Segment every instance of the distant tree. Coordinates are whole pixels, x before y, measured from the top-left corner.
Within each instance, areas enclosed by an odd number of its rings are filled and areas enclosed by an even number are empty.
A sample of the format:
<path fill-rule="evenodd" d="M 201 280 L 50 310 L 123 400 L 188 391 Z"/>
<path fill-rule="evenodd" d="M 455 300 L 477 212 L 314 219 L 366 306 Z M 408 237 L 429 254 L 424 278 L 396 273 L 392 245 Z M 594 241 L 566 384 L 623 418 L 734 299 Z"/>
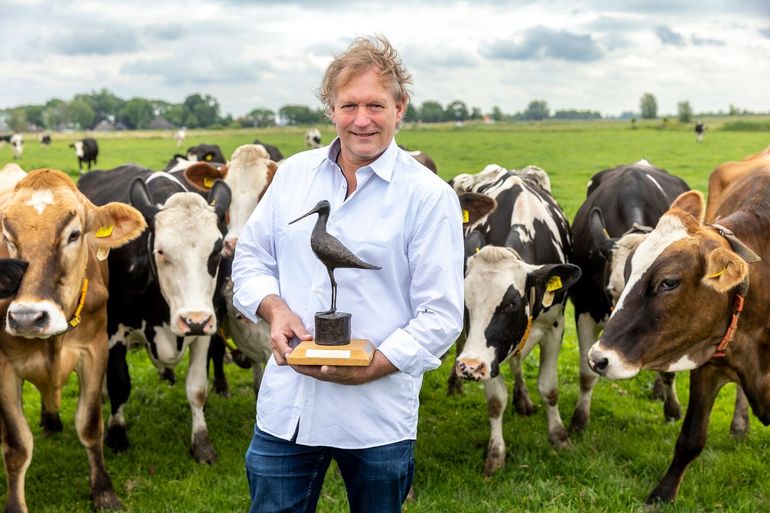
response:
<path fill-rule="evenodd" d="M 731 116 L 735 116 L 740 114 L 740 109 L 734 105 L 730 103 L 728 115 Z"/>
<path fill-rule="evenodd" d="M 89 93 L 76 94 L 73 100 L 81 100 L 87 102 L 94 113 L 94 125 L 103 120 L 111 120 L 113 121 L 117 119 L 126 101 L 119 98 L 104 87 L 99 92 L 93 91 Z"/>
<path fill-rule="evenodd" d="M 553 116 L 555 119 L 576 120 L 601 119 L 601 113 L 597 111 L 585 110 L 568 109 L 564 110 L 556 110 Z"/>
<path fill-rule="evenodd" d="M 526 120 L 543 120 L 549 118 L 550 112 L 546 101 L 542 100 L 534 100 L 529 103 L 527 109 L 523 113 L 523 118 Z"/>
<path fill-rule="evenodd" d="M 405 112 L 403 120 L 405 122 L 416 122 L 419 118 L 417 108 L 410 102 L 407 106 L 406 112 Z"/>
<path fill-rule="evenodd" d="M 193 128 L 200 127 L 207 127 L 220 122 L 219 111 L 219 104 L 217 100 L 211 96 L 207 95 L 194 94 L 187 97 L 183 103 L 184 112 L 182 121 L 185 126 Z"/>
<path fill-rule="evenodd" d="M 640 100 L 640 107 L 641 115 L 642 119 L 655 119 L 657 116 L 657 102 L 654 96 L 650 93 L 644 93 Z"/>
<path fill-rule="evenodd" d="M 249 112 L 240 122 L 242 126 L 259 127 L 268 127 L 275 126 L 276 122 L 276 117 L 274 111 L 264 108 L 256 108 Z"/>
<path fill-rule="evenodd" d="M 445 120 L 445 111 L 439 102 L 431 100 L 429 100 L 422 103 L 419 110 L 420 114 L 420 119 L 425 122 L 430 123 L 440 122 Z"/>
<path fill-rule="evenodd" d="M 93 127 L 95 122 L 95 114 L 90 104 L 83 99 L 76 98 L 67 104 L 65 109 L 67 121 L 82 129 L 89 129 Z"/>
<path fill-rule="evenodd" d="M 19 132 L 27 130 L 27 117 L 25 109 L 17 109 L 10 110 L 10 115 L 7 122 L 9 127 L 12 131 Z"/>
<path fill-rule="evenodd" d="M 134 129 L 144 129 L 149 128 L 150 124 L 154 117 L 156 112 L 151 102 L 142 98 L 134 98 L 126 102 L 118 117 L 119 120 L 128 127 Z"/>
<path fill-rule="evenodd" d="M 58 129 L 67 122 L 66 104 L 63 100 L 54 98 L 50 100 L 45 104 L 42 115 L 45 127 L 51 129 Z"/>
<path fill-rule="evenodd" d="M 180 104 L 170 104 L 168 107 L 160 110 L 159 114 L 163 116 L 172 124 L 177 127 L 186 126 L 184 122 L 185 112 L 183 106 Z"/>
<path fill-rule="evenodd" d="M 468 109 L 466 105 L 463 101 L 459 100 L 455 100 L 448 104 L 445 111 L 445 120 L 464 121 L 469 118 L 469 113 Z"/>
<path fill-rule="evenodd" d="M 290 125 L 305 125 L 321 123 L 326 119 L 326 116 L 322 110 L 318 109 L 313 110 L 304 105 L 285 105 L 279 109 L 279 117 L 283 123 Z"/>
<path fill-rule="evenodd" d="M 678 120 L 683 123 L 690 123 L 692 119 L 693 112 L 689 101 L 686 101 L 677 103 L 678 116 Z"/>
<path fill-rule="evenodd" d="M 492 110 L 491 117 L 494 121 L 498 122 L 503 120 L 504 119 L 504 115 L 501 110 L 498 106 L 494 106 Z"/>
<path fill-rule="evenodd" d="M 472 107 L 469 119 L 474 120 L 478 120 L 482 119 L 483 116 L 481 108 L 475 106 L 473 107 Z"/>

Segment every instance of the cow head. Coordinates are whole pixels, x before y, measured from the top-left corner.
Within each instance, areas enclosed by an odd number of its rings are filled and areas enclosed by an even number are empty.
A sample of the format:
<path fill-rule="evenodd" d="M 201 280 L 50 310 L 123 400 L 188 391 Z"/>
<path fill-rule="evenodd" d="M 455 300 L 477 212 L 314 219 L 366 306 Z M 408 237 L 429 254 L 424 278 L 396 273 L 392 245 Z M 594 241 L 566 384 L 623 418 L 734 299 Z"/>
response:
<path fill-rule="evenodd" d="M 580 275 L 580 269 L 572 264 L 532 265 L 525 263 L 513 249 L 493 246 L 486 246 L 468 260 L 465 281 L 465 303 L 468 314 L 469 326 L 465 347 L 456 362 L 457 371 L 467 379 L 486 380 L 499 375 L 499 366 L 526 338 L 531 327 L 530 320 L 543 311 L 562 302 L 568 287 L 577 281 Z"/>
<path fill-rule="evenodd" d="M 84 152 L 84 145 L 83 141 L 74 141 L 76 142 L 70 144 L 69 147 L 74 149 L 77 157 L 81 159 L 84 158 L 85 153 Z"/>
<path fill-rule="evenodd" d="M 627 378 L 635 376 L 641 369 L 676 371 L 696 368 L 712 357 L 719 342 L 725 333 L 732 311 L 733 290 L 746 280 L 750 269 L 747 260 L 752 261 L 757 257 L 737 240 L 730 241 L 714 228 L 702 224 L 705 208 L 703 197 L 698 191 L 690 191 L 679 196 L 666 214 L 661 217 L 656 227 L 640 244 L 631 258 L 630 273 L 625 287 L 599 341 L 592 346 L 588 356 L 588 363 L 595 372 L 610 378 Z"/>
<path fill-rule="evenodd" d="M 26 270 L 14 298 L 9 305 L 6 316 L 6 331 L 12 335 L 30 338 L 47 338 L 67 331 L 80 300 L 88 265 L 94 265 L 95 260 L 88 257 L 120 246 L 137 237 L 146 226 L 139 212 L 127 205 L 112 203 L 97 207 L 78 191 L 71 179 L 59 170 L 41 169 L 31 172 L 16 185 L 15 191 L 3 214 L 2 229 L 5 249 L 10 257 L 27 262 Z M 16 273 L 24 270 L 17 264 Z"/>
<path fill-rule="evenodd" d="M 198 335 L 211 335 L 216 327 L 216 318 L 212 300 L 216 286 L 216 279 L 222 247 L 222 236 L 219 228 L 230 203 L 230 191 L 227 185 L 219 179 L 212 188 L 207 201 L 196 193 L 181 192 L 173 194 L 160 207 L 153 202 L 146 185 L 141 179 L 135 179 L 130 186 L 130 202 L 139 210 L 152 228 L 148 246 L 151 267 L 154 271 L 162 294 L 169 306 L 171 317 L 171 329 L 177 336 Z"/>

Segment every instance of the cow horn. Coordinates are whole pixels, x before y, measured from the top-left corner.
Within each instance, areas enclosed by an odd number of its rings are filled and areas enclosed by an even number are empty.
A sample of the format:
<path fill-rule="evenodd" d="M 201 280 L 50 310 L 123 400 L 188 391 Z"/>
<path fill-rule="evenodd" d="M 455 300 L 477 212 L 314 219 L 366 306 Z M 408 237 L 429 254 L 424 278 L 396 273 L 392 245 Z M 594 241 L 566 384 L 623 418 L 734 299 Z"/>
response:
<path fill-rule="evenodd" d="M 728 240 L 733 251 L 744 260 L 748 263 L 755 263 L 761 261 L 761 257 L 758 255 L 741 241 L 730 229 L 718 224 L 710 224 L 709 226 L 717 230 L 721 236 Z"/>

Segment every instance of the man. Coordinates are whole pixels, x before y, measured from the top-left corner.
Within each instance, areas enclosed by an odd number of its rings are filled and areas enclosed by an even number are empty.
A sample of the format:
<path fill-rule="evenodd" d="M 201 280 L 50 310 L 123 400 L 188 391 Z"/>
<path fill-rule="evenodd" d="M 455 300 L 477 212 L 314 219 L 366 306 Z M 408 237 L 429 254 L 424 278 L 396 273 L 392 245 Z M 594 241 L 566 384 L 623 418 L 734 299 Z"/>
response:
<path fill-rule="evenodd" d="M 253 512 L 315 511 L 325 472 L 332 458 L 336 460 L 346 486 L 351 512 L 397 512 L 405 499 L 414 473 L 413 455 L 422 374 L 441 365 L 439 357 L 447 351 L 461 330 L 463 310 L 461 207 L 452 189 L 396 145 L 394 135 L 405 113 L 409 97 L 405 86 L 412 80 L 390 43 L 383 36 L 376 39 L 359 38 L 327 68 L 319 95 L 339 135 L 329 146 L 296 154 L 285 161 L 251 217 L 236 247 L 233 275 L 236 307 L 256 323 L 260 318 L 271 323 L 271 355 L 258 396 L 256 429 L 245 459 Z M 331 288 L 326 269 L 310 250 L 311 218 L 288 225 L 323 199 L 332 204 L 327 229 L 362 260 L 380 266 L 381 270 L 337 269 L 338 309 L 352 314 L 352 337 L 369 339 L 377 348 L 369 367 L 287 366 L 286 356 L 295 342 L 312 339 L 315 312 L 328 310 Z"/>

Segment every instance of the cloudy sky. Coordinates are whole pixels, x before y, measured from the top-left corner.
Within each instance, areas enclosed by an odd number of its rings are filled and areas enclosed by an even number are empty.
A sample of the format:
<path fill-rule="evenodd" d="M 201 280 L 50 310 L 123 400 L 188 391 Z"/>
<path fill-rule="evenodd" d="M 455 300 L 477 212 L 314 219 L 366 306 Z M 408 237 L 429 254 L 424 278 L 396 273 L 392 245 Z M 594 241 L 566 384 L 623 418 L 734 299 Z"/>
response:
<path fill-rule="evenodd" d="M 766 0 L 523 0 L 515 1 L 391 0 L 384 2 L 261 0 L 110 1 L 104 0 L 0 0 L 0 63 L 0 108 L 32 103 L 40 104 L 55 96 L 68 101 L 74 94 L 107 88 L 121 98 L 158 98 L 177 103 L 192 93 L 210 94 L 219 100 L 223 114 L 241 115 L 256 107 L 278 108 L 289 103 L 318 106 L 314 93 L 331 56 L 345 48 L 355 36 L 382 33 L 390 39 L 414 76 L 413 103 L 436 99 L 444 105 L 457 98 L 488 113 L 497 104 L 505 113 L 523 110 L 532 99 L 545 99 L 552 110 L 570 108 L 598 110 L 607 116 L 638 109 L 640 95 L 649 91 L 657 97 L 660 113 L 675 113 L 677 102 L 688 100 L 696 112 L 728 110 L 730 104 L 756 111 L 770 111 L 770 2 Z"/>

